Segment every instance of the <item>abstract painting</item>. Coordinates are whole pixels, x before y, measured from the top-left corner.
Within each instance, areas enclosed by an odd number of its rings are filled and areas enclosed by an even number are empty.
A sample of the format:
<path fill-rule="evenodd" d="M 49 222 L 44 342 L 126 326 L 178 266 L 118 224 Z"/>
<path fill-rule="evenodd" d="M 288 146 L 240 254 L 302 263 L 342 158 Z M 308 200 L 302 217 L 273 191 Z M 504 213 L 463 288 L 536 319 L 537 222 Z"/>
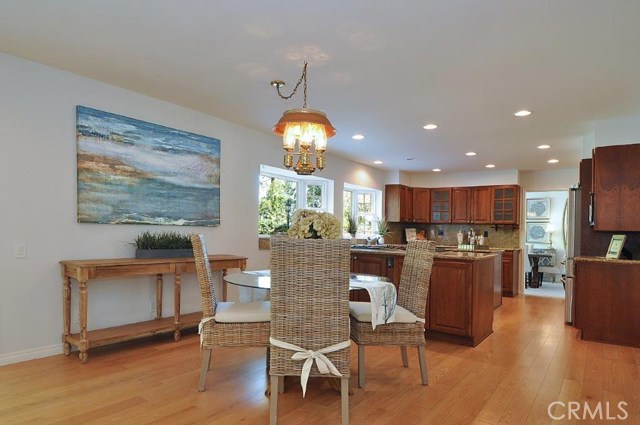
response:
<path fill-rule="evenodd" d="M 220 140 L 77 105 L 77 125 L 78 223 L 128 224 L 147 224 L 193 226 L 220 226 Z"/>

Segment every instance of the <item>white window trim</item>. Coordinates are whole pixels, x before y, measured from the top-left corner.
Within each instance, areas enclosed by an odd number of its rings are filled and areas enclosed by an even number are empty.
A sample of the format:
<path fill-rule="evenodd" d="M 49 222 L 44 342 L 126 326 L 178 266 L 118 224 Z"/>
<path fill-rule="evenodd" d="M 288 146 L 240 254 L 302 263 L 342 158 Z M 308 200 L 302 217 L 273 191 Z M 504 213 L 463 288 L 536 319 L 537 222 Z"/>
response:
<path fill-rule="evenodd" d="M 377 222 L 382 216 L 382 191 L 380 190 L 351 184 L 345 182 L 344 185 L 343 191 L 349 191 L 352 193 L 351 200 L 351 214 L 357 219 L 358 215 L 365 216 L 371 216 L 375 230 L 370 234 L 366 234 L 368 236 L 377 234 Z M 371 213 L 358 214 L 357 201 L 358 195 L 363 193 L 368 193 L 373 195 L 373 209 Z"/>
<path fill-rule="evenodd" d="M 323 178 L 315 176 L 301 176 L 292 171 L 278 168 L 266 165 L 260 165 L 260 175 L 296 182 L 297 184 L 297 189 L 296 209 L 312 209 L 317 211 L 321 211 L 333 213 L 334 207 L 333 198 L 334 184 L 333 180 Z M 308 185 L 318 185 L 323 187 L 322 194 L 322 200 L 323 208 L 312 208 L 306 206 L 306 193 Z"/>

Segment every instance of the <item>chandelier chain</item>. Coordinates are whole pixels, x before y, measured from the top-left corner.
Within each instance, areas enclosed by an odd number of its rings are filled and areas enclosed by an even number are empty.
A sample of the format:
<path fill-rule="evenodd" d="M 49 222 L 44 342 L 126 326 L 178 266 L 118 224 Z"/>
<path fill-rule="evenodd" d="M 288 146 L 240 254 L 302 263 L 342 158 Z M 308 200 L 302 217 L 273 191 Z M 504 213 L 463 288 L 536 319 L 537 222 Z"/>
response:
<path fill-rule="evenodd" d="M 277 84 L 276 87 L 277 92 L 280 98 L 287 100 L 293 97 L 296 93 L 298 88 L 299 88 L 300 84 L 304 82 L 303 88 L 303 92 L 304 100 L 303 109 L 307 109 L 307 66 L 308 64 L 306 60 L 305 60 L 302 74 L 295 86 L 291 94 L 287 96 L 283 95 L 280 90 L 280 84 Z"/>

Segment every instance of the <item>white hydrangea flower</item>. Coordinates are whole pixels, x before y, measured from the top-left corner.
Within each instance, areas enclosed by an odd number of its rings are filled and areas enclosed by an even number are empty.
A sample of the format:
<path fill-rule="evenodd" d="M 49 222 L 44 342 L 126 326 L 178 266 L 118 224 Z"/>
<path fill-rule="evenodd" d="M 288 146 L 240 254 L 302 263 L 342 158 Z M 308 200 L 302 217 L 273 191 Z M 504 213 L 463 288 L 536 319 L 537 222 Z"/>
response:
<path fill-rule="evenodd" d="M 300 238 L 312 238 L 337 239 L 341 237 L 342 233 L 339 221 L 333 214 L 322 212 L 317 212 L 313 210 L 302 209 L 296 211 L 293 216 L 293 223 L 288 231 L 289 237 Z"/>

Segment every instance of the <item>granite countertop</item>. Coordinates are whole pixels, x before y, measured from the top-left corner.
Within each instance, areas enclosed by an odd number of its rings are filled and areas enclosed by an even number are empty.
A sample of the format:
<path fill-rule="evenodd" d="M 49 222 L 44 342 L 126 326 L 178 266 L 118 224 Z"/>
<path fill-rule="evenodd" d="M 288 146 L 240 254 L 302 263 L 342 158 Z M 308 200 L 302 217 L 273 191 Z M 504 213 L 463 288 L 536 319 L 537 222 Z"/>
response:
<path fill-rule="evenodd" d="M 634 265 L 640 264 L 640 260 L 613 259 L 608 259 L 604 257 L 584 256 L 579 256 L 574 258 L 574 262 L 601 262 L 605 263 L 624 264 L 636 264 Z"/>
<path fill-rule="evenodd" d="M 372 246 L 355 246 L 351 248 L 351 252 L 366 254 L 383 255 L 404 256 L 406 252 L 406 245 L 374 245 Z M 497 255 L 489 251 L 480 252 L 464 251 L 440 251 L 435 253 L 434 259 L 451 259 L 471 261 L 490 257 L 494 257 Z"/>

